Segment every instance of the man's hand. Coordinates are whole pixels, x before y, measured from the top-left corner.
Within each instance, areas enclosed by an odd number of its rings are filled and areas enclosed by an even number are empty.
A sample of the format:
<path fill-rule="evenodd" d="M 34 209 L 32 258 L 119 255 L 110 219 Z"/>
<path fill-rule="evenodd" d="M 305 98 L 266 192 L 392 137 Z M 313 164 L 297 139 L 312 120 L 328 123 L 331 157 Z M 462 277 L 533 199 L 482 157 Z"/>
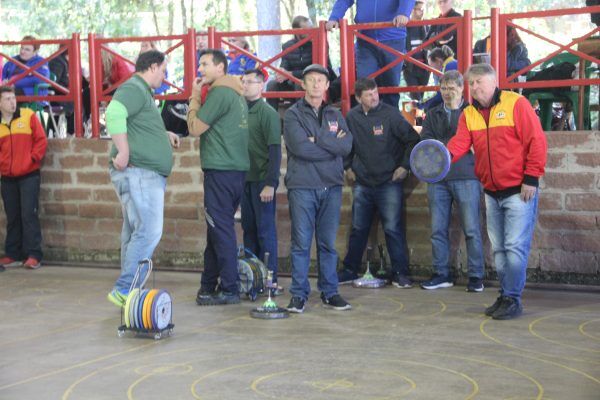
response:
<path fill-rule="evenodd" d="M 273 186 L 265 186 L 262 191 L 261 190 L 260 197 L 261 201 L 265 203 L 273 201 L 275 190 Z"/>
<path fill-rule="evenodd" d="M 393 22 L 394 26 L 397 27 L 397 28 L 406 26 L 409 21 L 409 18 L 403 15 L 398 15 L 393 19 L 392 24 Z"/>
<path fill-rule="evenodd" d="M 392 181 L 400 181 L 404 180 L 407 176 L 408 175 L 408 171 L 403 167 L 398 167 L 394 172 L 392 177 Z"/>
<path fill-rule="evenodd" d="M 180 137 L 176 134 L 174 132 L 168 131 L 167 132 L 170 142 L 173 148 L 179 148 L 180 144 Z"/>
<path fill-rule="evenodd" d="M 520 197 L 522 201 L 527 202 L 532 199 L 535 195 L 537 189 L 535 186 L 525 185 L 527 184 L 522 184 L 521 189 L 521 193 Z"/>
<path fill-rule="evenodd" d="M 192 88 L 192 97 L 196 97 L 196 98 L 200 99 L 201 97 L 202 88 L 204 84 L 204 78 L 196 78 L 193 83 Z"/>
<path fill-rule="evenodd" d="M 337 29 L 339 27 L 339 23 L 336 21 L 328 21 L 326 24 L 326 28 L 328 31 L 332 31 L 333 29 Z"/>
<path fill-rule="evenodd" d="M 353 185 L 356 180 L 356 178 L 355 174 L 351 168 L 348 168 L 345 172 L 346 183 L 351 186 L 352 185 Z"/>
<path fill-rule="evenodd" d="M 337 139 L 341 139 L 345 137 L 346 136 L 346 132 L 342 130 L 339 130 L 336 136 Z"/>
<path fill-rule="evenodd" d="M 122 152 L 118 152 L 116 156 L 116 157 L 113 158 L 113 165 L 117 170 L 122 171 L 126 169 L 128 165 L 129 161 L 129 154 L 127 153 Z"/>

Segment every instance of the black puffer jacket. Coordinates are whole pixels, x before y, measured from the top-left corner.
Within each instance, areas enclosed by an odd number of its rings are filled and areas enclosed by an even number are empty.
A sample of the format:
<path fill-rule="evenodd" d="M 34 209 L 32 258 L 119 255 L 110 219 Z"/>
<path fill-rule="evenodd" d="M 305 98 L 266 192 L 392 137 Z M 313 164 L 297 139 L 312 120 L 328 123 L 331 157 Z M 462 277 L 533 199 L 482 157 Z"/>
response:
<path fill-rule="evenodd" d="M 299 79 L 302 77 L 302 70 L 313 63 L 313 53 L 312 42 L 308 41 L 288 54 L 282 57 L 280 67 L 292 73 L 293 76 Z M 281 49 L 284 51 L 299 42 L 300 40 L 295 37 L 294 38 L 283 44 Z M 337 78 L 337 77 L 331 66 L 330 60 L 328 56 L 328 68 L 331 81 Z"/>

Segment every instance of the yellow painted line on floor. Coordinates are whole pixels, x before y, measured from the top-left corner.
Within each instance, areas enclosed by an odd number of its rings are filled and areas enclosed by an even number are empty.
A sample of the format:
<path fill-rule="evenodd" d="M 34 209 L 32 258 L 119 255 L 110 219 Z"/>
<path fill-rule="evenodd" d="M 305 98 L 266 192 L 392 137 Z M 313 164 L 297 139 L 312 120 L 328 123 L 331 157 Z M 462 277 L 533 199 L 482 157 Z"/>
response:
<path fill-rule="evenodd" d="M 537 357 L 522 354 L 522 352 L 526 352 L 553 358 L 559 358 L 571 361 L 575 361 L 589 363 L 598 363 L 590 360 L 583 360 L 570 358 L 542 353 L 541 352 L 518 347 L 501 341 L 488 334 L 485 330 L 485 324 L 492 319 L 488 318 L 480 324 L 480 332 L 487 338 L 498 344 L 515 350 L 519 356 L 554 365 L 585 377 L 600 385 L 600 380 L 584 372 L 557 362 L 552 361 Z"/>
<path fill-rule="evenodd" d="M 212 376 L 218 375 L 224 372 L 228 372 L 233 370 L 246 368 L 266 364 L 271 364 L 274 362 L 270 360 L 267 361 L 252 363 L 237 365 L 225 368 L 211 372 L 202 376 L 193 382 L 190 387 L 191 392 L 194 398 L 200 400 L 203 398 L 196 392 L 196 386 L 203 380 Z"/>
<path fill-rule="evenodd" d="M 547 342 L 560 346 L 567 347 L 586 352 L 600 353 L 600 350 L 580 347 L 565 343 L 555 340 L 547 338 L 540 334 L 535 331 L 535 326 L 540 322 L 548 319 L 565 315 L 569 314 L 578 313 L 576 312 L 568 312 L 566 313 L 561 313 L 550 315 L 536 319 L 530 323 L 528 329 L 531 334 L 536 337 Z"/>
<path fill-rule="evenodd" d="M 600 337 L 590 334 L 589 333 L 585 331 L 585 326 L 590 323 L 600 321 L 600 319 L 594 319 L 585 322 L 579 325 L 578 329 L 581 334 L 595 340 L 600 340 Z"/>
<path fill-rule="evenodd" d="M 175 368 L 182 366 L 190 365 L 186 363 L 182 363 L 180 364 L 173 364 L 170 366 L 165 366 L 151 373 L 146 374 L 135 381 L 130 385 L 127 391 L 127 396 L 129 400 L 134 400 L 133 390 L 140 384 L 149 378 L 163 373 Z M 192 368 L 191 365 L 189 371 L 193 370 L 193 366 Z"/>

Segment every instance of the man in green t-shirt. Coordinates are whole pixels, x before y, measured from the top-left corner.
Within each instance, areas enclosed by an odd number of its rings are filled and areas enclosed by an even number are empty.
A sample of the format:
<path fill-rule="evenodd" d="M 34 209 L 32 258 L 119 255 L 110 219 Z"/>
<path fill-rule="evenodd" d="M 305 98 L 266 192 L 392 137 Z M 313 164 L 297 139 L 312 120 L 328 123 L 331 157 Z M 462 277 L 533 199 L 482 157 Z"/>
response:
<path fill-rule="evenodd" d="M 122 206 L 123 224 L 121 236 L 121 274 L 108 296 L 108 300 L 122 308 L 126 300 L 139 262 L 151 257 L 162 235 L 164 202 L 166 180 L 172 169 L 173 161 L 171 146 L 179 147 L 179 137 L 171 132 L 167 132 L 153 97 L 153 90 L 160 86 L 165 77 L 167 62 L 164 54 L 154 49 L 140 55 L 135 66 L 136 73 L 118 88 L 106 111 L 106 120 L 107 130 L 112 139 L 113 144 L 110 154 L 110 176 Z M 145 271 L 141 272 L 140 281 L 145 278 Z"/>
<path fill-rule="evenodd" d="M 248 118 L 250 169 L 247 174 L 241 204 L 244 247 L 252 252 L 261 259 L 265 261 L 265 253 L 269 253 L 267 268 L 273 272 L 273 283 L 272 294 L 276 295 L 281 293 L 281 289 L 277 284 L 277 243 L 276 218 L 276 189 L 278 185 L 281 160 L 281 123 L 279 115 L 274 109 L 263 100 L 262 96 L 265 80 L 265 72 L 259 69 L 252 69 L 244 72 L 241 81 L 248 107 Z"/>
<path fill-rule="evenodd" d="M 237 246 L 234 225 L 234 215 L 240 203 L 246 174 L 250 167 L 248 151 L 248 110 L 239 78 L 227 74 L 227 59 L 220 50 L 208 49 L 201 53 L 198 71 L 203 76 L 194 81 L 187 120 L 189 133 L 193 136 L 200 136 L 200 158 L 202 170 L 204 174 L 204 207 L 207 226 L 207 242 L 204 254 L 204 269 L 196 301 L 198 305 L 218 305 L 239 303 L 240 299 L 238 284 L 239 278 L 237 270 Z M 201 104 L 202 88 L 208 84 L 209 88 L 205 103 Z"/>

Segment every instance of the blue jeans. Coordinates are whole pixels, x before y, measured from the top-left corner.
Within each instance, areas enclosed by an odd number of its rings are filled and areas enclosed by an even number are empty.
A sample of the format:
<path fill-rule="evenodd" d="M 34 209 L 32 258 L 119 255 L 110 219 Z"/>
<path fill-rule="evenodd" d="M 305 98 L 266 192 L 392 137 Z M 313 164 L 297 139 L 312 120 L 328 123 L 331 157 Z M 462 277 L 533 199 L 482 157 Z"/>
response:
<path fill-rule="evenodd" d="M 110 170 L 111 179 L 122 207 L 123 221 L 121 236 L 121 274 L 114 287 L 124 294 L 128 293 L 138 266 L 139 261 L 151 257 L 162 236 L 163 225 L 164 199 L 167 178 L 153 171 L 134 167 L 129 167 L 122 171 L 114 169 Z M 141 273 L 140 279 L 145 278 L 146 270 Z"/>
<path fill-rule="evenodd" d="M 368 76 L 396 60 L 397 56 L 390 53 L 385 50 L 363 40 L 357 39 L 355 49 L 355 61 L 357 78 L 363 78 Z M 398 87 L 400 82 L 400 76 L 402 69 L 403 61 L 392 68 L 377 76 L 375 79 L 379 87 Z M 406 47 L 406 39 L 400 40 L 391 40 L 380 42 L 404 54 Z M 382 101 L 397 108 L 399 100 L 399 93 L 381 95 Z"/>
<path fill-rule="evenodd" d="M 465 237 L 467 253 L 468 276 L 482 279 L 484 275 L 484 261 L 479 217 L 480 211 L 481 186 L 478 180 L 450 180 L 428 185 L 428 200 L 431 217 L 432 233 L 431 237 L 433 260 L 433 265 L 438 275 L 450 277 L 450 248 L 449 229 L 452 212 L 452 203 L 454 202 L 458 208 L 461 225 Z"/>
<path fill-rule="evenodd" d="M 528 258 L 537 216 L 539 189 L 533 198 L 527 202 L 523 202 L 520 198 L 520 193 L 501 199 L 497 199 L 489 195 L 485 195 L 488 235 L 490 239 L 494 256 L 495 265 L 501 287 L 501 293 L 506 296 L 512 297 L 520 301 L 522 291 L 525 285 Z"/>
<path fill-rule="evenodd" d="M 290 293 L 307 301 L 311 289 L 308 276 L 310 261 L 310 251 L 314 232 L 316 237 L 318 274 L 317 288 L 328 298 L 338 292 L 338 283 L 336 270 L 338 257 L 335 247 L 337 232 L 339 225 L 342 196 L 342 186 L 336 186 L 331 188 L 315 189 L 289 189 L 288 194 L 291 223 L 291 247 L 292 281 L 290 288 Z"/>
<path fill-rule="evenodd" d="M 344 260 L 344 267 L 355 272 L 359 270 L 373 220 L 376 209 L 378 211 L 382 222 L 386 244 L 392 265 L 392 272 L 407 276 L 409 275 L 406 239 L 405 230 L 403 226 L 402 216 L 403 186 L 401 182 L 391 182 L 372 187 L 355 184 L 353 191 L 352 224 L 348 247 L 348 251 Z"/>
<path fill-rule="evenodd" d="M 269 253 L 269 258 L 267 268 L 273 272 L 273 282 L 277 283 L 277 266 L 278 262 L 276 220 L 276 195 L 271 202 L 262 202 L 260 198 L 260 194 L 266 184 L 262 181 L 258 182 L 246 182 L 244 188 L 241 204 L 243 237 L 245 248 L 251 251 L 264 262 L 265 251 Z"/>

